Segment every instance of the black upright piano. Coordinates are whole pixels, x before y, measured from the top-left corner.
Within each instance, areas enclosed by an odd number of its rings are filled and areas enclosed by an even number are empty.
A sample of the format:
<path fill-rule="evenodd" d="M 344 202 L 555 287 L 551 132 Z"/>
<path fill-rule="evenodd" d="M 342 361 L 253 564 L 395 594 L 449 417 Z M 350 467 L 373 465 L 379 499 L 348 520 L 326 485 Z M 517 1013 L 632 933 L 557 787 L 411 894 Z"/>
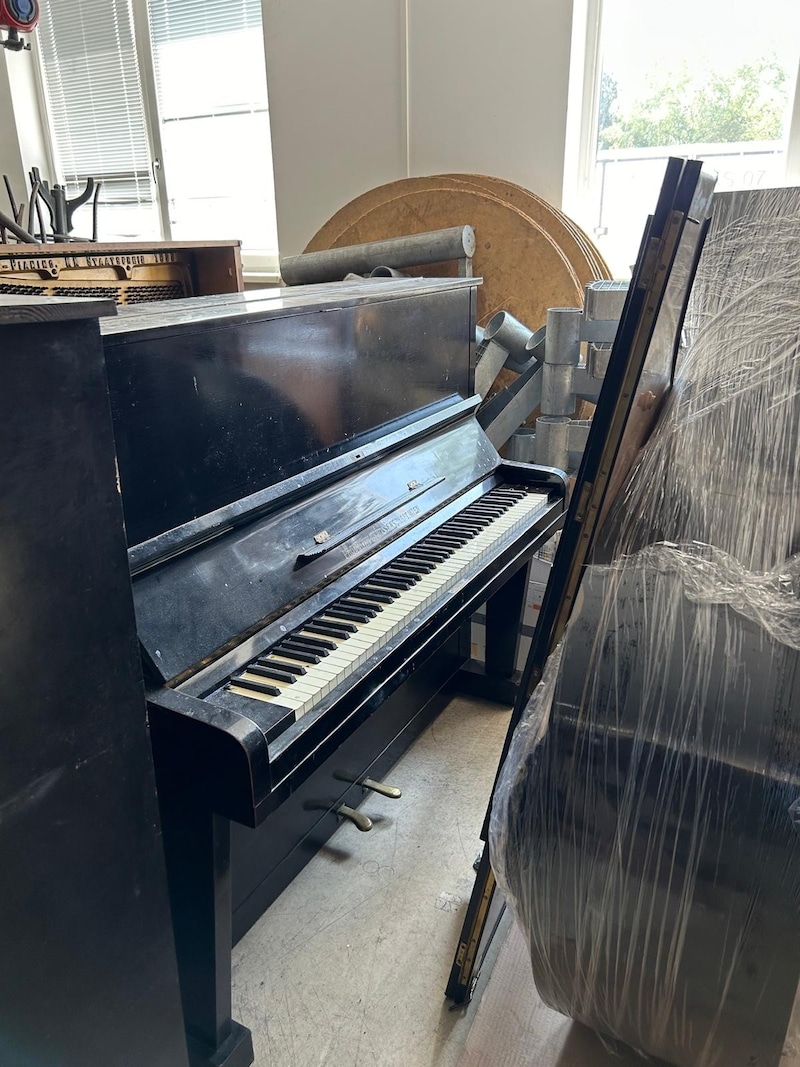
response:
<path fill-rule="evenodd" d="M 139 636 L 144 665 L 185 1017 L 192 1065 L 237 1067 L 252 1062 L 251 1035 L 231 1018 L 230 948 L 346 817 L 368 831 L 368 812 L 357 807 L 399 755 L 440 710 L 457 680 L 477 678 L 469 659 L 469 618 L 487 603 L 486 677 L 499 681 L 511 677 L 529 559 L 562 520 L 566 484 L 561 472 L 502 461 L 475 419 L 478 399 L 472 396 L 476 280 L 406 280 L 315 286 L 126 309 L 102 327 Z"/>

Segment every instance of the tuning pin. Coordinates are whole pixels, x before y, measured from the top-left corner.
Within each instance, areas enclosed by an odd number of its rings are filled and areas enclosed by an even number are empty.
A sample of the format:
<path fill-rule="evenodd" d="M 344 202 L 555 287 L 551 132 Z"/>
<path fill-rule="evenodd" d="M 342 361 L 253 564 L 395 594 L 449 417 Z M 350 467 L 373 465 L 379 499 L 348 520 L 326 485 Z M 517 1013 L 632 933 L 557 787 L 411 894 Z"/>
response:
<path fill-rule="evenodd" d="M 337 815 L 341 818 L 346 819 L 353 823 L 360 832 L 367 832 L 371 830 L 373 826 L 372 821 L 368 817 L 357 810 L 343 804 L 335 809 Z"/>

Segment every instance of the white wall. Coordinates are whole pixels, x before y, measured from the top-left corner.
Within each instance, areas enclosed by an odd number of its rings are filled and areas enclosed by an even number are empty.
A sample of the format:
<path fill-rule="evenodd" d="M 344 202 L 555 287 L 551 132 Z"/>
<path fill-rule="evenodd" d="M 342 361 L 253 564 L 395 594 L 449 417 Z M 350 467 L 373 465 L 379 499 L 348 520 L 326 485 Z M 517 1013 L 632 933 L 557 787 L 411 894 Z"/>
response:
<path fill-rule="evenodd" d="M 25 175 L 21 158 L 11 87 L 9 65 L 21 57 L 15 54 L 10 54 L 4 49 L 0 49 L 0 174 L 8 175 L 16 192 L 16 197 L 21 198 L 27 185 L 22 185 L 25 179 Z M 4 187 L 0 192 L 0 206 L 4 212 L 8 213 L 10 208 Z"/>
<path fill-rule="evenodd" d="M 282 256 L 297 253 L 324 222 L 348 201 L 373 186 L 407 176 L 452 171 L 488 173 L 522 183 L 558 205 L 562 191 L 572 12 L 569 0 L 263 0 L 264 22 L 280 247 Z"/>
<path fill-rule="evenodd" d="M 282 256 L 300 252 L 317 229 L 341 206 L 365 190 L 406 175 L 404 56 L 404 0 L 262 0 L 280 249 Z"/>
<path fill-rule="evenodd" d="M 409 0 L 409 136 L 412 174 L 471 172 L 489 174 L 520 183 L 559 205 L 563 179 L 572 4 L 567 0 Z"/>
<path fill-rule="evenodd" d="M 34 56 L 28 51 L 17 53 L 0 48 L 0 174 L 7 174 L 11 180 L 17 200 L 27 199 L 30 190 L 27 175 L 31 167 L 38 166 L 46 178 L 50 173 L 49 159 L 38 102 Z M 4 188 L 0 192 L 0 204 L 6 213 L 10 208 Z"/>

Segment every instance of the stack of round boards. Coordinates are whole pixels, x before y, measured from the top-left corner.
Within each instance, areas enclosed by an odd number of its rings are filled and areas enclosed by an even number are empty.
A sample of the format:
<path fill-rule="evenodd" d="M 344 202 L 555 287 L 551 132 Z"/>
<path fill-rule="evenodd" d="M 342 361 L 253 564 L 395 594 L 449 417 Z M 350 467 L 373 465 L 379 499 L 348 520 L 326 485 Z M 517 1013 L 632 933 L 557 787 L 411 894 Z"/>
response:
<path fill-rule="evenodd" d="M 333 216 L 308 243 L 306 253 L 464 225 L 472 225 L 477 239 L 472 272 L 484 281 L 477 291 L 477 325 L 485 325 L 497 311 L 506 310 L 534 331 L 545 324 L 548 307 L 582 307 L 584 286 L 590 281 L 612 278 L 609 268 L 588 236 L 567 216 L 525 188 L 501 179 L 480 175 L 456 174 L 404 179 L 375 188 L 350 202 Z M 451 264 L 425 269 L 425 274 L 455 274 L 458 266 Z M 500 372 L 495 390 L 515 377 L 509 372 Z"/>

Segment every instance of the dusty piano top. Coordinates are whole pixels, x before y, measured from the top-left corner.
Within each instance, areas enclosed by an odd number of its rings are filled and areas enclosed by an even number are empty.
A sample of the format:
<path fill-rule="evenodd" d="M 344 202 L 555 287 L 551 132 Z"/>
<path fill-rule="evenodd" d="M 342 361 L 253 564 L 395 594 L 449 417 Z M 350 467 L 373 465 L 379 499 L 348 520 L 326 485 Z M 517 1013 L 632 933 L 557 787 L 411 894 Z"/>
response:
<path fill-rule="evenodd" d="M 0 294 L 0 326 L 27 323 L 55 322 L 116 315 L 116 306 L 111 300 L 68 298 L 10 294 Z"/>
<path fill-rule="evenodd" d="M 209 320 L 267 318 L 304 314 L 402 298 L 418 297 L 455 290 L 472 288 L 481 283 L 480 279 L 447 278 L 443 279 L 410 278 L 406 279 L 365 279 L 359 282 L 339 282 L 302 286 L 273 288 L 121 307 L 117 318 L 102 323 L 102 333 L 109 337 L 148 330 L 186 329 Z"/>

